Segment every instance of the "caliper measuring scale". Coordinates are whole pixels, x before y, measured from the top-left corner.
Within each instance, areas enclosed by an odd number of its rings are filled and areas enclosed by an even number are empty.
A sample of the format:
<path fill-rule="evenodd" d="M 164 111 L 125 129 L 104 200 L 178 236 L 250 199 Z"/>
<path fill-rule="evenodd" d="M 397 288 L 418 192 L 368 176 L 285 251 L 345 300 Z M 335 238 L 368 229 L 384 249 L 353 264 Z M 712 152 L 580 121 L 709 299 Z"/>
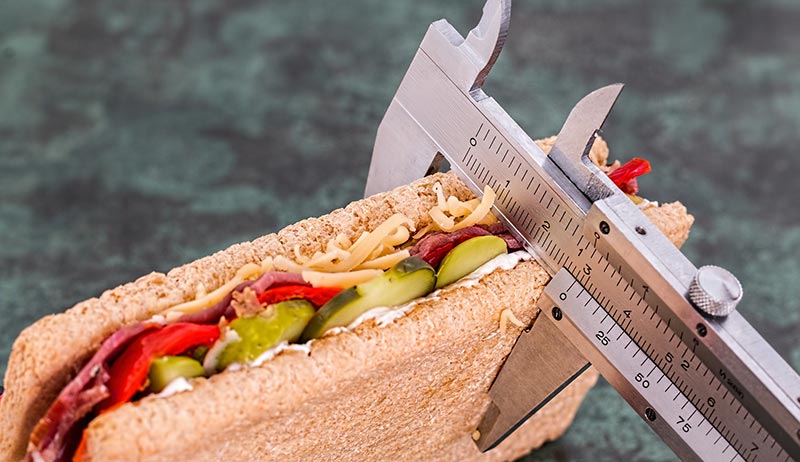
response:
<path fill-rule="evenodd" d="M 552 307 L 560 307 L 564 322 L 570 323 L 573 313 L 566 301 L 553 297 L 553 292 L 567 280 L 573 291 L 579 288 L 585 299 L 569 299 L 574 305 L 592 306 L 591 314 L 597 325 L 585 322 L 566 336 L 618 390 L 628 389 L 622 396 L 639 411 L 673 449 L 686 460 L 793 460 L 740 401 L 746 393 L 732 381 L 723 382 L 697 354 L 701 339 L 710 335 L 709 320 L 698 315 L 693 330 L 665 307 L 665 302 L 657 296 L 665 291 L 649 285 L 612 254 L 614 249 L 602 250 L 604 240 L 621 231 L 610 221 L 596 220 L 596 227 L 584 226 L 597 212 L 581 217 L 580 205 L 566 201 L 548 182 L 537 175 L 533 166 L 506 144 L 507 140 L 486 126 L 478 129 L 477 136 L 469 138 L 462 159 L 456 159 L 456 168 L 473 183 L 474 189 L 481 190 L 476 184 L 485 183 L 497 191 L 496 205 L 498 217 L 523 238 L 526 244 L 555 276 L 545 291 L 547 297 L 541 310 L 553 320 Z M 622 351 L 612 361 L 595 352 L 620 343 Z M 655 227 L 645 218 L 632 230 L 638 234 L 655 234 Z M 520 198 L 514 194 L 514 188 L 526 190 L 527 194 Z M 659 400 L 655 392 L 659 386 L 666 398 Z M 652 385 L 648 399 L 638 397 Z M 498 180 L 497 172 L 502 172 L 506 181 Z M 589 338 L 594 340 L 595 346 L 585 345 Z"/>

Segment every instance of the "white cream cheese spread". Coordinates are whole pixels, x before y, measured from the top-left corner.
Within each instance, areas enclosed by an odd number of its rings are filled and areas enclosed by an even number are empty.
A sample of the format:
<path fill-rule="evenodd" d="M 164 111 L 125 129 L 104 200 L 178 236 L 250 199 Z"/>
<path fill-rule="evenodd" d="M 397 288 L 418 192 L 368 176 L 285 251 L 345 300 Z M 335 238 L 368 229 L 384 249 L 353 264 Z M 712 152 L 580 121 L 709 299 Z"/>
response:
<path fill-rule="evenodd" d="M 152 396 L 155 398 L 166 398 L 181 392 L 194 390 L 193 388 L 186 378 L 182 377 L 177 377 L 168 383 L 166 387 L 160 392 Z"/>

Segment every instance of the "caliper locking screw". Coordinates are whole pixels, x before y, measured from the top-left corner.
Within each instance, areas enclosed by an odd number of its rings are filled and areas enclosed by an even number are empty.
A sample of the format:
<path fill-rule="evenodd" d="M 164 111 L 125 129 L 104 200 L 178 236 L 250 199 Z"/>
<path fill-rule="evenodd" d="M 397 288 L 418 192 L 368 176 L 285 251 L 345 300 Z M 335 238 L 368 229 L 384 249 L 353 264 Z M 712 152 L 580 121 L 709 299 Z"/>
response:
<path fill-rule="evenodd" d="M 599 227 L 600 231 L 604 234 L 609 234 L 610 230 L 610 227 L 608 223 L 604 221 L 601 221 L 599 225 Z"/>
<path fill-rule="evenodd" d="M 735 276 L 728 271 L 718 266 L 708 265 L 698 269 L 689 287 L 689 298 L 699 310 L 709 315 L 718 317 L 725 316 L 731 313 L 742 298 L 743 294 L 742 286 Z"/>
<path fill-rule="evenodd" d="M 646 407 L 645 414 L 646 418 L 650 421 L 655 421 L 656 419 L 656 413 L 652 408 L 648 407 L 647 409 Z"/>
<path fill-rule="evenodd" d="M 702 323 L 698 323 L 696 327 L 698 334 L 701 337 L 705 337 L 707 333 L 707 329 L 705 325 Z"/>
<path fill-rule="evenodd" d="M 563 314 L 559 307 L 554 307 L 552 310 L 552 314 L 553 318 L 557 321 L 559 321 L 562 319 L 563 315 Z"/>

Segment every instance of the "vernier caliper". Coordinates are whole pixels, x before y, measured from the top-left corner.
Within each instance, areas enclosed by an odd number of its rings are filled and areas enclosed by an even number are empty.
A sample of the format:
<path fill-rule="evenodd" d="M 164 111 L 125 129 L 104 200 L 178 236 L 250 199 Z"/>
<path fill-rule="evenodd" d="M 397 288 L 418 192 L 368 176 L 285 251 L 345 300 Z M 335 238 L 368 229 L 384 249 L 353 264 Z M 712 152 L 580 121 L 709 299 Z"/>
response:
<path fill-rule="evenodd" d="M 479 426 L 478 448 L 489 451 L 588 367 L 590 362 L 682 460 L 721 461 L 800 461 L 800 377 L 734 309 L 744 292 L 733 274 L 714 265 L 696 268 L 588 158 L 588 151 L 622 88 L 620 83 L 591 92 L 572 109 L 548 157 L 494 100 L 480 89 L 504 45 L 510 18 L 510 0 L 487 0 L 480 23 L 464 38 L 444 19 L 431 24 L 378 129 L 366 190 L 367 196 L 404 184 L 439 169 L 444 160 L 478 196 L 487 184 L 497 192 L 494 213 L 553 276 L 538 303 L 541 312 L 530 328 L 521 334 L 488 393 L 493 401 Z M 561 345 L 559 357 L 539 353 L 541 345 Z"/>

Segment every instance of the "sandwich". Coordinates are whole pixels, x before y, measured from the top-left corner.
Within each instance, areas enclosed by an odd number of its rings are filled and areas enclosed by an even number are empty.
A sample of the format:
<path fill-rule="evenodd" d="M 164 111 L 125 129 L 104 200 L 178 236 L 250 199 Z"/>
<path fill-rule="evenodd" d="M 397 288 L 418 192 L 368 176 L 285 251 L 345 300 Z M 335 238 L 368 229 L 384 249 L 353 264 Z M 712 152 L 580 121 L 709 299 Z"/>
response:
<path fill-rule="evenodd" d="M 64 313 L 45 317 L 23 331 L 13 345 L 0 402 L 0 460 L 60 461 L 375 460 L 508 461 L 560 436 L 571 422 L 582 399 L 598 377 L 590 368 L 498 447 L 482 455 L 473 443 L 474 431 L 489 401 L 487 391 L 520 332 L 538 316 L 535 304 L 550 276 L 490 214 L 494 193 L 487 188 L 479 199 L 452 173 L 437 173 L 402 187 L 358 201 L 322 217 L 311 218 L 255 240 L 236 245 L 163 274 L 155 272 L 80 303 Z M 650 170 L 646 161 L 607 165 L 608 147 L 598 138 L 589 154 L 676 245 L 684 243 L 693 219 L 679 202 L 660 205 L 638 198 L 635 177 Z M 536 142 L 546 153 L 555 141 L 553 137 Z"/>

